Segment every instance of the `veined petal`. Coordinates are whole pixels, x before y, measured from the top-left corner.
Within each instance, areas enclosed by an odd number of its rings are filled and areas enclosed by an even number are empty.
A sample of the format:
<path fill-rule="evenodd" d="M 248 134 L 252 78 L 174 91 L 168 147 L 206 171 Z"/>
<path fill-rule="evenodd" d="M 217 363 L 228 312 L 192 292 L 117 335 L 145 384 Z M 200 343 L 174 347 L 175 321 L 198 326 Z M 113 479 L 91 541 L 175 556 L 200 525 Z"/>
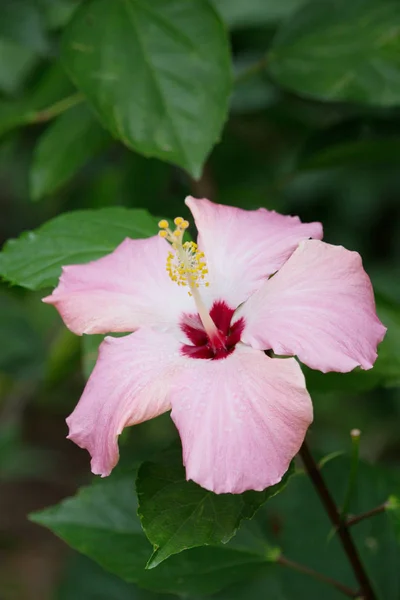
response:
<path fill-rule="evenodd" d="M 170 390 L 173 379 L 178 377 L 179 367 L 181 363 L 180 350 L 180 342 L 172 335 L 145 328 L 122 338 L 107 337 L 101 345 L 98 360 L 77 406 L 67 420 L 69 428 L 69 437 L 79 446 L 88 450 L 92 458 L 91 465 L 93 473 L 107 477 L 118 461 L 119 456 L 117 438 L 126 426 L 137 424 L 162 414 L 170 409 Z"/>
<path fill-rule="evenodd" d="M 258 349 L 271 349 L 279 355 L 297 355 L 300 361 L 312 368 L 325 372 L 331 371 L 348 372 L 360 365 L 363 369 L 371 369 L 377 357 L 377 345 L 383 340 L 386 330 L 376 315 L 373 291 L 370 280 L 363 268 L 360 254 L 313 239 L 301 244 L 278 273 L 265 283 L 238 312 L 245 317 L 246 326 L 241 339 Z"/>
<path fill-rule="evenodd" d="M 213 203 L 207 200 L 188 197 L 185 202 L 192 212 L 199 233 L 198 242 L 200 249 L 204 251 L 209 272 L 210 287 L 207 293 L 214 299 L 224 299 L 231 307 L 235 308 L 257 290 L 265 279 L 278 270 L 290 256 L 301 241 L 312 237 L 321 239 L 323 234 L 321 223 L 302 223 L 298 217 L 281 215 L 263 208 L 250 211 Z"/>
<path fill-rule="evenodd" d="M 261 352 L 239 344 L 233 353 L 223 360 L 192 360 L 192 364 L 187 363 L 172 396 L 172 417 L 180 433 L 187 478 L 216 493 L 241 493 L 247 490 L 262 490 L 279 482 L 302 443 L 313 416 L 312 406 L 301 370 L 295 359 L 271 359 Z"/>
<path fill-rule="evenodd" d="M 125 240 L 110 254 L 87 264 L 73 265 L 64 267 L 57 287 L 51 295 L 42 300 L 55 306 L 69 329 L 79 335 L 84 334 L 133 331 L 139 327 L 157 325 L 162 326 L 176 323 L 182 311 L 194 311 L 194 303 L 185 290 L 172 282 L 166 271 L 166 260 L 170 247 L 166 241 L 157 236 L 145 239 Z"/>

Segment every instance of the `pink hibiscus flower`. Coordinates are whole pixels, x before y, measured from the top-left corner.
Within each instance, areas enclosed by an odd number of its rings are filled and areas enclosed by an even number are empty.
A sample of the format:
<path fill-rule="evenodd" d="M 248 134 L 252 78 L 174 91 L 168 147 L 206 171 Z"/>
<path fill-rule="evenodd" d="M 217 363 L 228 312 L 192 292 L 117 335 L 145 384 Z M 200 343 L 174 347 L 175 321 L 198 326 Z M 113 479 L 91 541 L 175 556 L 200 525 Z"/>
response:
<path fill-rule="evenodd" d="M 176 231 L 169 230 L 166 222 L 160 221 L 161 235 L 139 240 L 126 239 L 110 254 L 89 264 L 65 266 L 57 289 L 43 301 L 55 305 L 67 326 L 77 335 L 113 332 L 135 332 L 121 338 L 107 337 L 101 345 L 97 363 L 75 410 L 68 419 L 69 438 L 90 452 L 92 472 L 106 477 L 119 460 L 117 437 L 125 428 L 169 411 L 181 437 L 186 476 L 215 493 L 240 493 L 248 489 L 261 490 L 279 482 L 302 443 L 314 414 L 300 366 L 294 357 L 315 370 L 347 372 L 358 366 L 370 370 L 376 358 L 377 344 L 383 339 L 386 329 L 377 318 L 372 287 L 358 254 L 320 241 L 323 229 L 319 223 L 302 223 L 297 217 L 285 216 L 263 209 L 247 211 L 189 197 L 186 201 L 199 231 L 198 244 L 182 241 L 188 222 L 175 218 Z M 269 350 L 286 358 L 270 358 L 264 351 Z"/>

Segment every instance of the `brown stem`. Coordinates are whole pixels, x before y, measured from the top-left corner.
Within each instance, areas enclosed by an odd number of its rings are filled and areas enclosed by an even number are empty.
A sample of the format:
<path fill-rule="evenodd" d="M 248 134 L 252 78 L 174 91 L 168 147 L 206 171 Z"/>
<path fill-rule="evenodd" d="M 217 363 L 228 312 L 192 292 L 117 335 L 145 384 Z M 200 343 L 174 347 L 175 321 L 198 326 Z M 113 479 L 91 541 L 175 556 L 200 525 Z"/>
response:
<path fill-rule="evenodd" d="M 61 114 L 70 108 L 82 102 L 84 99 L 83 95 L 79 93 L 75 93 L 67 97 L 40 111 L 27 116 L 27 123 L 32 123 L 32 124 L 45 122 L 50 120 Z"/>
<path fill-rule="evenodd" d="M 346 522 L 341 520 L 337 507 L 327 487 L 319 469 L 307 446 L 306 442 L 304 442 L 299 452 L 307 472 L 333 525 L 339 536 L 343 548 L 352 567 L 355 576 L 360 586 L 360 596 L 365 600 L 376 600 L 376 596 L 368 577 L 360 560 L 357 549 L 351 536 Z"/>
<path fill-rule="evenodd" d="M 383 504 L 363 513 L 348 518 L 346 523 L 348 528 L 358 523 L 363 520 L 384 512 L 387 508 L 387 503 Z"/>
<path fill-rule="evenodd" d="M 347 586 L 339 582 L 334 579 L 327 576 L 311 569 L 306 566 L 296 562 L 290 560 L 281 555 L 276 562 L 281 565 L 304 574 L 311 576 L 311 577 L 327 584 L 334 587 L 340 591 L 345 595 L 351 598 L 355 598 L 359 597 L 358 592 L 353 590 Z"/>

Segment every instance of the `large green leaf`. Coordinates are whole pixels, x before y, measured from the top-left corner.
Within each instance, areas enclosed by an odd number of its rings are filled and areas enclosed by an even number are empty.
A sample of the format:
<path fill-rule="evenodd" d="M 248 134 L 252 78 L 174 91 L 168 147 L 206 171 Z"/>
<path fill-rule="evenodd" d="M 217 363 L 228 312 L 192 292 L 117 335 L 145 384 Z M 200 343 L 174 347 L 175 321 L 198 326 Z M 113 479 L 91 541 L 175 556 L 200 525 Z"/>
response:
<path fill-rule="evenodd" d="M 378 357 L 375 364 L 371 370 L 365 371 L 358 369 L 346 374 L 336 373 L 323 373 L 303 367 L 306 376 L 307 386 L 310 392 L 351 391 L 364 391 L 378 386 L 393 387 L 400 385 L 400 306 L 393 301 L 380 294 L 376 294 L 377 312 L 382 322 L 387 328 L 386 336 L 378 348 Z"/>
<path fill-rule="evenodd" d="M 400 104 L 400 14 L 398 0 L 327 0 L 323 2 L 316 0 L 307 5 L 284 24 L 278 32 L 268 56 L 269 72 L 283 86 L 300 94 L 329 101 L 348 101 L 375 105 L 388 106 Z"/>
<path fill-rule="evenodd" d="M 138 588 L 135 584 L 127 583 L 104 570 L 94 562 L 83 556 L 76 555 L 67 567 L 55 600 L 177 600 L 183 597 L 154 593 Z M 212 596 L 212 600 L 242 600 L 267 598 L 269 600 L 291 600 L 288 596 L 283 594 L 281 583 L 276 575 L 276 571 L 271 566 L 266 574 L 253 580 L 247 581 L 241 584 L 229 587 L 217 594 Z M 192 600 L 202 600 L 203 596 L 196 595 Z"/>
<path fill-rule="evenodd" d="M 159 566 L 156 571 L 144 569 L 151 550 L 151 546 L 143 533 L 139 519 L 136 514 L 137 506 L 134 490 L 135 472 L 116 472 L 104 480 L 98 480 L 90 486 L 82 489 L 74 498 L 67 499 L 60 504 L 30 516 L 32 520 L 46 526 L 77 550 L 90 557 L 106 569 L 126 580 L 153 591 L 187 594 L 213 593 L 233 583 L 244 580 L 260 572 L 267 567 L 266 543 L 261 543 L 249 533 L 231 545 L 193 549 L 174 557 Z"/>
<path fill-rule="evenodd" d="M 138 588 L 135 584 L 127 583 L 104 570 L 94 562 L 82 556 L 76 555 L 66 571 L 57 594 L 56 600 L 168 600 L 177 599 L 177 597 L 157 594 Z"/>
<path fill-rule="evenodd" d="M 30 183 L 32 199 L 37 200 L 55 191 L 67 181 L 91 158 L 101 150 L 107 146 L 110 141 L 110 136 L 101 126 L 93 114 L 85 104 L 79 104 L 63 114 L 51 123 L 39 140 L 35 150 L 30 175 Z"/>
<path fill-rule="evenodd" d="M 228 41 L 224 28 L 216 13 L 206 0 L 154 0 L 150 3 L 144 0 L 89 0 L 84 2 L 65 32 L 63 47 L 63 61 L 74 83 L 83 92 L 98 114 L 104 126 L 117 138 L 130 147 L 147 156 L 153 156 L 180 166 L 196 177 L 200 176 L 204 160 L 219 137 L 227 113 L 231 82 L 231 72 Z"/>
<path fill-rule="evenodd" d="M 190 481 L 186 481 L 184 468 L 182 464 L 182 450 L 175 448 L 158 456 L 157 461 L 143 463 L 139 470 L 137 482 L 137 489 L 139 501 L 139 513 L 144 531 L 154 547 L 154 552 L 148 563 L 149 568 L 155 567 L 170 556 L 189 548 L 206 545 L 214 545 L 227 542 L 234 536 L 243 519 L 251 519 L 257 510 L 265 501 L 281 491 L 285 486 L 292 472 L 291 468 L 280 483 L 261 492 L 247 492 L 243 494 L 215 494 Z"/>
<path fill-rule="evenodd" d="M 237 28 L 251 26 L 258 26 L 281 20 L 289 15 L 306 2 L 303 0 L 267 0 L 247 0 L 246 2 L 242 0 L 212 0 L 215 6 L 229 26 L 233 28 Z"/>
<path fill-rule="evenodd" d="M 99 258 L 112 251 L 127 237 L 140 238 L 156 234 L 157 229 L 156 222 L 145 210 L 116 207 L 96 210 L 85 210 L 66 213 L 47 222 L 37 230 L 25 232 L 17 239 L 8 241 L 0 255 L 0 276 L 13 283 L 34 290 L 56 285 L 63 265 L 83 263 Z"/>
<path fill-rule="evenodd" d="M 280 566 L 270 564 L 262 575 L 242 583 L 231 586 L 212 596 L 212 600 L 295 600 L 293 599 L 304 600 L 296 596 L 289 596 L 284 592 L 282 580 L 286 574 Z M 321 600 L 321 597 L 314 597 L 308 596 L 306 600 Z"/>

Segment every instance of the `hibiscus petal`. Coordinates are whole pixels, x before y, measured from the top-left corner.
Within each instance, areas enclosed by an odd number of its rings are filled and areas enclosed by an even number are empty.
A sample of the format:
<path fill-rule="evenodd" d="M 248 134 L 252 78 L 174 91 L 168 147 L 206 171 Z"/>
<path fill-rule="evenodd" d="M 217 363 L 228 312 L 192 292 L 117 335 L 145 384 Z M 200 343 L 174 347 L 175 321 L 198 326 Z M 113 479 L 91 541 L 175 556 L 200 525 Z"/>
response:
<path fill-rule="evenodd" d="M 200 247 L 205 253 L 209 275 L 210 288 L 209 292 L 213 299 L 224 299 L 231 307 L 235 308 L 259 288 L 263 280 L 278 270 L 289 257 L 301 241 L 311 237 L 322 239 L 322 225 L 316 222 L 303 224 L 298 217 L 281 215 L 263 208 L 250 211 L 212 203 L 206 199 L 196 199 L 189 196 L 185 202 L 192 212 L 199 233 L 198 242 Z"/>
<path fill-rule="evenodd" d="M 180 343 L 171 335 L 144 328 L 130 335 L 120 338 L 107 337 L 100 347 L 99 358 L 77 406 L 67 420 L 69 427 L 69 437 L 79 446 L 88 450 L 92 458 L 91 465 L 93 473 L 107 477 L 118 461 L 119 456 L 117 438 L 126 426 L 137 424 L 162 414 L 170 409 L 170 398 L 169 391 L 173 378 L 178 376 L 180 361 Z"/>
<path fill-rule="evenodd" d="M 216 493 L 240 493 L 246 490 L 262 490 L 279 482 L 289 466 L 290 462 L 301 446 L 308 427 L 312 421 L 312 406 L 301 370 L 295 359 L 271 359 L 262 352 L 240 345 L 225 359 L 210 361 L 192 358 L 192 364 L 187 363 L 172 396 L 172 417 L 180 433 L 187 478 Z"/>
<path fill-rule="evenodd" d="M 166 325 L 176 322 L 183 311 L 194 311 L 194 303 L 185 290 L 172 282 L 166 271 L 166 258 L 171 246 L 158 235 L 147 239 L 125 240 L 111 254 L 86 264 L 66 266 L 63 269 L 58 286 L 50 296 L 46 297 L 43 301 L 55 305 L 68 328 L 78 335 L 86 333 L 130 332 L 141 326 Z"/>
<path fill-rule="evenodd" d="M 359 254 L 337 246 L 314 240 L 303 242 L 279 272 L 264 284 L 239 311 L 247 322 L 241 339 L 256 348 L 263 349 L 272 348 L 275 353 L 282 355 L 297 355 L 300 361 L 312 368 L 325 372 L 332 371 L 347 372 L 358 366 L 370 370 L 377 356 L 376 347 L 383 339 L 386 329 L 376 315 L 374 297 L 370 280 L 363 268 Z"/>

